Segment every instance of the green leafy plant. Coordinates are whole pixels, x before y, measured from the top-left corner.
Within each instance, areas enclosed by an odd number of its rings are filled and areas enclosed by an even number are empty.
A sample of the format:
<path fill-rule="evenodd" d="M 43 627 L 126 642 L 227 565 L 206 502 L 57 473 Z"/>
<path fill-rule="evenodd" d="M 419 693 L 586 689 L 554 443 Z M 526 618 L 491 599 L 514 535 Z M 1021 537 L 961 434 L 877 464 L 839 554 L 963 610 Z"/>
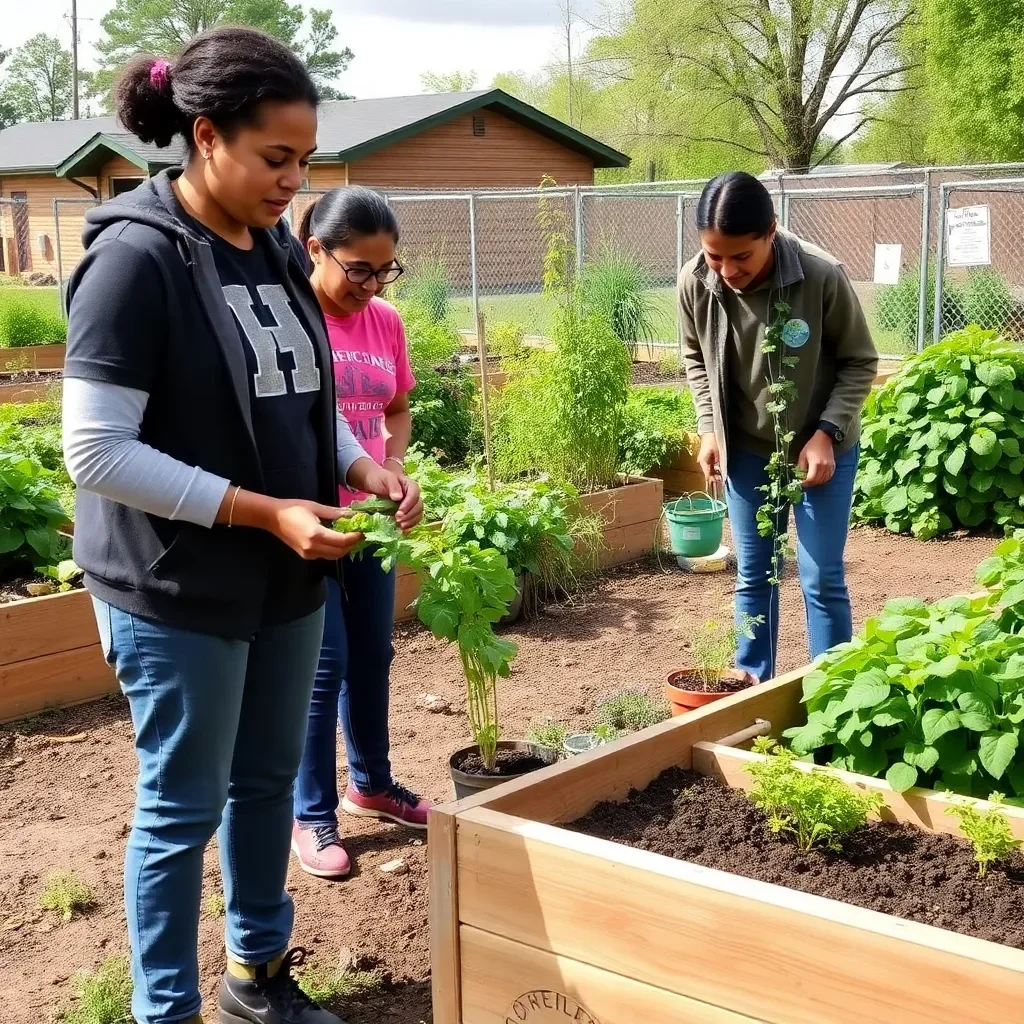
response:
<path fill-rule="evenodd" d="M 0 573 L 12 571 L 17 566 L 38 566 L 56 563 L 60 559 L 61 539 L 56 529 L 66 522 L 66 517 L 49 482 L 52 475 L 27 457 L 0 452 Z"/>
<path fill-rule="evenodd" d="M 971 327 L 907 360 L 901 370 L 869 398 L 865 407 L 860 471 L 855 484 L 854 517 L 862 522 L 883 523 L 890 531 L 928 539 L 953 529 L 956 524 L 973 528 L 1000 527 L 1008 530 L 1024 524 L 1024 420 L 1024 351 L 993 333 Z"/>
<path fill-rule="evenodd" d="M 534 724 L 528 734 L 528 740 L 532 743 L 557 751 L 561 754 L 566 737 L 569 733 L 568 727 L 548 717 L 542 723 Z"/>
<path fill-rule="evenodd" d="M 122 956 L 114 956 L 105 960 L 95 972 L 84 971 L 75 976 L 72 983 L 76 1003 L 59 1013 L 60 1024 L 133 1024 L 130 1006 L 133 988 L 128 960 Z"/>
<path fill-rule="evenodd" d="M 630 388 L 623 411 L 618 448 L 619 467 L 622 472 L 634 475 L 645 475 L 656 467 L 667 465 L 685 447 L 685 434 L 696 430 L 696 418 L 691 392 L 670 388 Z"/>
<path fill-rule="evenodd" d="M 378 968 L 364 970 L 353 967 L 335 967 L 327 968 L 313 963 L 301 971 L 297 978 L 300 988 L 313 1001 L 324 1006 L 329 1006 L 341 999 L 364 996 L 381 988 L 385 981 L 385 974 Z"/>
<path fill-rule="evenodd" d="M 602 726 L 615 730 L 617 734 L 642 730 L 665 720 L 669 715 L 669 709 L 662 701 L 656 700 L 644 691 L 627 690 L 602 703 L 596 711 L 596 726 Z"/>
<path fill-rule="evenodd" d="M 1007 540 L 979 568 L 979 578 L 991 587 L 990 593 L 946 599 L 930 605 L 910 597 L 888 602 L 880 616 L 869 619 L 854 640 L 829 652 L 803 681 L 803 699 L 807 709 L 807 722 L 784 733 L 796 753 L 865 775 L 884 776 L 894 790 L 904 791 L 915 785 L 938 786 L 965 795 L 983 796 L 1005 780 L 1018 796 L 1024 796 L 1024 764 L 1018 755 L 1020 726 L 1024 721 L 1024 636 L 1019 631 L 1024 601 L 1018 539 Z"/>
<path fill-rule="evenodd" d="M 68 592 L 75 588 L 84 575 L 84 571 L 71 559 L 63 559 L 56 565 L 48 565 L 41 568 L 40 573 L 54 581 L 59 592 Z"/>
<path fill-rule="evenodd" d="M 658 361 L 658 371 L 660 377 L 667 378 L 679 378 L 682 374 L 682 365 L 678 352 L 673 351 L 661 356 Z"/>
<path fill-rule="evenodd" d="M 474 437 L 473 408 L 477 392 L 471 376 L 457 358 L 460 345 L 457 331 L 449 321 L 434 319 L 433 314 L 420 305 L 414 305 L 402 308 L 407 337 L 410 362 L 417 383 L 409 397 L 413 426 L 412 441 L 446 464 L 458 464 L 464 461 L 473 449 Z"/>
<path fill-rule="evenodd" d="M 523 324 L 513 321 L 498 321 L 486 327 L 488 355 L 500 356 L 504 359 L 514 359 L 523 357 L 525 349 L 526 328 Z"/>
<path fill-rule="evenodd" d="M 651 283 L 649 275 L 641 262 L 632 255 L 607 246 L 597 258 L 584 267 L 579 286 L 581 299 L 587 311 L 601 316 L 611 327 L 614 333 L 629 353 L 631 361 L 635 361 L 640 344 L 650 344 L 655 338 L 655 317 L 658 311 L 652 299 Z"/>
<path fill-rule="evenodd" d="M 858 794 L 835 776 L 821 770 L 807 770 L 799 767 L 796 756 L 791 750 L 777 746 L 773 738 L 761 737 L 754 744 L 754 752 L 766 755 L 764 760 L 745 765 L 744 770 L 750 774 L 756 784 L 749 794 L 750 800 L 766 814 L 769 828 L 773 833 L 788 833 L 793 835 L 799 850 L 807 852 L 817 844 L 836 851 L 842 850 L 841 837 L 866 823 L 868 815 L 882 806 L 884 801 L 880 793 Z"/>
<path fill-rule="evenodd" d="M 64 922 L 69 922 L 89 909 L 93 904 L 93 894 L 90 887 L 76 878 L 70 871 L 50 874 L 46 879 L 39 900 L 40 909 L 56 912 Z"/>
<path fill-rule="evenodd" d="M 438 458 L 424 449 L 421 445 L 415 444 L 408 449 L 404 462 L 407 474 L 418 482 L 425 507 L 425 521 L 432 522 L 443 520 L 450 510 L 459 505 L 468 491 L 484 482 L 484 475 L 476 464 L 453 471 L 442 466 Z"/>
<path fill-rule="evenodd" d="M 697 676 L 706 690 L 713 690 L 718 688 L 737 651 L 740 636 L 752 639 L 754 627 L 764 621 L 762 616 L 753 617 L 745 613 L 738 622 L 729 623 L 716 620 L 709 620 L 692 632 L 690 646 Z"/>
<path fill-rule="evenodd" d="M 591 734 L 599 744 L 604 744 L 612 742 L 620 738 L 627 731 L 617 728 L 609 722 L 598 722 L 591 731 Z"/>
<path fill-rule="evenodd" d="M 781 301 L 774 304 L 775 317 L 766 328 L 761 346 L 765 356 L 769 400 L 765 408 L 773 422 L 774 448 L 766 468 L 767 483 L 759 489 L 765 493 L 765 501 L 755 514 L 759 535 L 774 540 L 769 582 L 773 587 L 781 583 L 784 559 L 789 544 L 788 527 L 788 509 L 801 501 L 803 496 L 799 472 L 792 461 L 790 447 L 796 435 L 789 422 L 789 408 L 797 396 L 795 385 L 786 372 L 798 364 L 799 356 L 788 355 L 784 335 L 791 310 L 790 304 Z"/>
<path fill-rule="evenodd" d="M 405 276 L 400 278 L 394 291 L 395 300 L 406 316 L 410 310 L 422 311 L 433 323 L 442 324 L 448 322 L 450 311 L 451 289 L 445 264 L 439 254 L 422 257 Z"/>
<path fill-rule="evenodd" d="M 989 796 L 990 807 L 983 812 L 974 804 L 963 802 L 947 809 L 947 814 L 958 817 L 960 830 L 973 846 L 975 859 L 979 865 L 978 872 L 980 879 L 985 876 L 990 865 L 1007 858 L 1022 846 L 1021 841 L 1014 837 L 1009 821 L 1001 809 L 1003 794 L 994 793 Z"/>
<path fill-rule="evenodd" d="M 987 267 L 969 269 L 959 297 L 965 323 L 985 329 L 1000 331 L 1007 327 L 1013 313 L 1015 304 L 1008 282 L 998 271 Z"/>
<path fill-rule="evenodd" d="M 900 351 L 912 352 L 916 349 L 918 330 L 918 316 L 920 296 L 920 279 L 918 273 L 902 274 L 897 284 L 882 287 L 878 292 L 875 311 L 875 321 L 880 331 L 894 333 Z M 942 333 L 962 329 L 968 321 L 964 317 L 960 294 L 954 283 L 947 278 L 943 284 L 943 300 Z M 930 341 L 933 333 L 934 315 L 935 278 L 934 270 L 929 269 L 925 304 L 926 308 L 925 338 Z"/>
<path fill-rule="evenodd" d="M 0 348 L 14 348 L 37 345 L 60 343 L 66 341 L 67 329 L 56 302 L 51 302 L 51 293 L 43 292 L 37 293 L 8 291 L 0 299 Z"/>

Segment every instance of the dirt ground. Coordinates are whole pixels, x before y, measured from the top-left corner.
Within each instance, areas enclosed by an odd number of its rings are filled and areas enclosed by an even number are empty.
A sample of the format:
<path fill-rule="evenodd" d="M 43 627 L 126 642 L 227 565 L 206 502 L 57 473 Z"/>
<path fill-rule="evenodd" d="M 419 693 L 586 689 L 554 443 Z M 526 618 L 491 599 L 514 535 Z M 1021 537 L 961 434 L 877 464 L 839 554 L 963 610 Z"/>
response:
<path fill-rule="evenodd" d="M 0 955 L 5 966 L 0 979 L 2 1024 L 43 1024 L 67 1001 L 71 974 L 127 949 L 121 892 L 121 862 L 132 809 L 135 763 L 126 704 L 118 697 L 0 729 Z M 512 677 L 500 690 L 503 735 L 513 739 L 547 716 L 583 726 L 602 699 L 624 688 L 648 687 L 657 694 L 668 671 L 681 667 L 685 630 L 709 616 L 729 615 L 733 575 L 689 576 L 648 563 L 616 569 L 602 577 L 582 601 L 509 631 L 521 648 Z M 336 884 L 315 880 L 293 868 L 288 881 L 297 909 L 294 943 L 313 950 L 313 959 L 327 967 L 352 956 L 371 958 L 385 970 L 390 980 L 372 996 L 335 1007 L 352 1024 L 430 1022 L 426 858 L 422 838 L 393 827 L 346 818 L 341 825 L 359 870 L 350 879 Z M 447 756 L 467 740 L 456 654 L 414 624 L 398 628 L 392 690 L 391 735 L 396 776 L 423 795 L 440 800 L 452 795 Z M 849 578 L 858 624 L 894 595 L 915 595 L 928 599 L 971 590 L 974 568 L 994 543 L 982 537 L 924 543 L 859 529 L 851 534 L 847 551 Z M 39 891 L 49 872 L 72 869 L 95 890 L 95 908 L 84 917 L 67 925 L 37 909 Z M 794 577 L 784 583 L 780 670 L 806 663 L 802 604 Z M 204 913 L 199 941 L 204 996 L 214 999 L 222 964 L 222 920 Z M 220 892 L 215 849 L 206 858 L 206 894 Z M 380 865 L 397 857 L 407 862 L 408 875 L 383 875 Z"/>

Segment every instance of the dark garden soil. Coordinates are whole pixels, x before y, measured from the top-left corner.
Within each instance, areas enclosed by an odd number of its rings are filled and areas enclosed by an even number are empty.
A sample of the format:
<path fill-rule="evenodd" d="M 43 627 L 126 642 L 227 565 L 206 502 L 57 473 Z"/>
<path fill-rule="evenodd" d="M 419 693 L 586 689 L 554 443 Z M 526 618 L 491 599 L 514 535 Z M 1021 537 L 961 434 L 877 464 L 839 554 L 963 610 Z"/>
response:
<path fill-rule="evenodd" d="M 8 604 L 21 599 L 47 595 L 43 593 L 31 593 L 29 586 L 53 586 L 47 593 L 58 593 L 58 586 L 56 582 L 46 577 L 36 574 L 29 575 L 17 575 L 12 577 L 0 578 L 0 605 Z M 82 585 L 79 580 L 72 585 L 72 589 L 81 589 Z"/>
<path fill-rule="evenodd" d="M 641 361 L 633 362 L 631 384 L 636 385 L 682 385 L 686 383 L 685 378 L 681 373 L 677 372 L 662 375 L 658 363 Z"/>
<path fill-rule="evenodd" d="M 681 689 L 693 692 L 708 693 L 735 693 L 747 688 L 753 684 L 749 679 L 735 679 L 726 677 L 708 682 L 701 679 L 695 674 L 681 674 L 670 680 L 671 684 Z"/>
<path fill-rule="evenodd" d="M 62 378 L 63 370 L 46 370 L 42 371 L 26 370 L 11 372 L 0 372 L 0 386 L 13 385 L 25 385 L 43 383 L 58 383 Z"/>
<path fill-rule="evenodd" d="M 456 769 L 471 775 L 495 777 L 509 777 L 524 774 L 545 767 L 548 762 L 526 751 L 499 751 L 496 757 L 494 769 L 489 771 L 478 753 L 470 753 L 457 760 L 454 765 Z"/>
<path fill-rule="evenodd" d="M 127 948 L 122 902 L 122 856 L 132 809 L 136 765 L 127 705 L 118 697 L 0 728 L 0 1003 L 2 1024 L 45 1024 L 67 1000 L 71 975 Z M 596 706 L 624 688 L 645 687 L 660 698 L 666 675 L 689 664 L 685 634 L 707 618 L 727 615 L 732 598 L 733 574 L 689 576 L 677 570 L 664 574 L 650 562 L 609 572 L 581 600 L 505 631 L 521 648 L 510 679 L 501 681 L 499 697 L 504 738 L 524 738 L 531 723 L 552 717 L 579 731 L 590 727 Z M 310 948 L 313 961 L 329 966 L 350 956 L 375 958 L 392 978 L 379 993 L 336 1007 L 353 1024 L 430 1022 L 425 836 L 369 820 L 344 818 L 340 824 L 357 872 L 338 884 L 316 880 L 292 867 L 287 883 L 296 903 L 295 943 Z M 448 756 L 468 742 L 457 653 L 412 624 L 397 629 L 391 705 L 392 759 L 400 781 L 434 800 L 452 797 Z M 848 574 L 858 624 L 894 595 L 915 595 L 929 599 L 972 590 L 974 568 L 994 544 L 986 538 L 924 543 L 879 532 L 856 529 L 847 547 Z M 38 909 L 39 892 L 49 872 L 71 869 L 94 889 L 95 909 L 67 925 Z M 784 582 L 780 670 L 805 664 L 804 614 L 794 574 Z M 211 1007 L 223 962 L 223 919 L 204 913 L 200 927 L 201 984 Z M 221 892 L 214 848 L 205 859 L 205 895 Z M 409 874 L 382 873 L 381 865 L 400 857 Z M 932 899 L 939 913 L 956 917 L 961 912 Z M 954 870 L 941 858 L 932 870 Z M 899 875 L 893 898 L 905 887 Z"/>
<path fill-rule="evenodd" d="M 930 833 L 910 825 L 871 822 L 843 838 L 842 853 L 818 850 L 801 853 L 790 837 L 772 835 L 765 823 L 765 816 L 743 794 L 714 779 L 677 768 L 666 770 L 642 792 L 633 791 L 625 803 L 599 805 L 570 829 L 678 859 L 1024 949 L 1024 860 L 1018 855 L 1008 865 L 991 867 L 985 879 L 979 879 L 970 843 L 957 837 Z"/>

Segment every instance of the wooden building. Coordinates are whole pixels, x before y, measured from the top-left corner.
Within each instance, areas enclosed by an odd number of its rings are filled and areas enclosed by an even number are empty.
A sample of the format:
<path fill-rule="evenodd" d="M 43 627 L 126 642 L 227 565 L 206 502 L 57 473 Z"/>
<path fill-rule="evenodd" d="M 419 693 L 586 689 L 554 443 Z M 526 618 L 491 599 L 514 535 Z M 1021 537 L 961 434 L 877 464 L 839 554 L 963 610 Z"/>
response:
<path fill-rule="evenodd" d="M 358 183 L 391 190 L 535 187 L 546 174 L 562 185 L 592 184 L 595 168 L 627 166 L 628 157 L 501 91 L 491 91 L 328 102 L 321 107 L 317 152 L 309 168 L 308 187 L 313 190 Z M 182 160 L 182 145 L 162 149 L 140 143 L 111 117 L 17 125 L 0 132 L 0 257 L 4 274 L 39 272 L 67 276 L 81 257 L 80 235 L 84 213 L 89 207 L 135 187 L 147 177 Z"/>

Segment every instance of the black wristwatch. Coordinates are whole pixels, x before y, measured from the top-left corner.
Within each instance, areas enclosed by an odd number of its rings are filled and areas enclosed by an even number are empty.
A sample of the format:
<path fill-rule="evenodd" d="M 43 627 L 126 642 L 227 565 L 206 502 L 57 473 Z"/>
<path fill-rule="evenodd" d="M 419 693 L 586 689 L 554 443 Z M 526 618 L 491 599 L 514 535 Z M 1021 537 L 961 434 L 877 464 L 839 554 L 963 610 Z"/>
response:
<path fill-rule="evenodd" d="M 830 436 L 834 444 L 841 444 L 845 437 L 844 432 L 834 424 L 824 420 L 818 422 L 818 429 Z"/>

